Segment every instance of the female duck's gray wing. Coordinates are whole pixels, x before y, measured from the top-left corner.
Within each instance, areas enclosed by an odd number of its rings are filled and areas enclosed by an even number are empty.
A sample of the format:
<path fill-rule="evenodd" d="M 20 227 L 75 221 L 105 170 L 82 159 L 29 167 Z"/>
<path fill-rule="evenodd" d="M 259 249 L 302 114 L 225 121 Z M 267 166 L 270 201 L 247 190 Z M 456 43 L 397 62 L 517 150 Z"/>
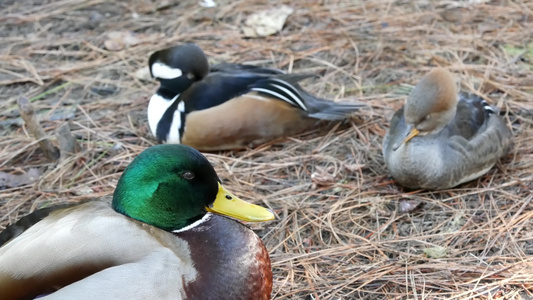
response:
<path fill-rule="evenodd" d="M 448 126 L 450 136 L 459 135 L 468 140 L 470 139 L 480 131 L 483 131 L 490 115 L 495 113 L 498 111 L 488 104 L 488 103 L 478 96 L 470 93 L 459 93 L 459 100 L 457 107 L 456 116 Z"/>
<path fill-rule="evenodd" d="M 472 180 L 486 173 L 496 163 L 498 159 L 506 154 L 512 146 L 512 134 L 503 121 L 498 115 L 493 113 L 488 115 L 486 122 L 474 136 L 469 140 L 459 135 L 452 136 L 446 142 L 446 147 L 443 147 L 442 157 L 445 162 L 450 174 L 448 187 L 450 187 Z"/>

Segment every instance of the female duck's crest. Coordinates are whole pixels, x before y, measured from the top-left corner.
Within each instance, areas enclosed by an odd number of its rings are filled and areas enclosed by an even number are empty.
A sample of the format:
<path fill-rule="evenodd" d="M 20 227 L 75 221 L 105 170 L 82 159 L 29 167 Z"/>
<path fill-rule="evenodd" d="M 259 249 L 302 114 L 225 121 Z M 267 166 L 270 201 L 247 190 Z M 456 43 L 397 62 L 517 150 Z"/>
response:
<path fill-rule="evenodd" d="M 447 125 L 455 116 L 458 98 L 458 91 L 452 74 L 443 68 L 436 68 L 422 78 L 420 82 L 415 87 L 407 99 L 404 109 L 404 118 L 409 127 L 406 137 L 402 142 L 394 147 L 394 150 L 398 149 L 402 144 L 407 142 L 415 136 L 428 134 L 439 131 Z"/>

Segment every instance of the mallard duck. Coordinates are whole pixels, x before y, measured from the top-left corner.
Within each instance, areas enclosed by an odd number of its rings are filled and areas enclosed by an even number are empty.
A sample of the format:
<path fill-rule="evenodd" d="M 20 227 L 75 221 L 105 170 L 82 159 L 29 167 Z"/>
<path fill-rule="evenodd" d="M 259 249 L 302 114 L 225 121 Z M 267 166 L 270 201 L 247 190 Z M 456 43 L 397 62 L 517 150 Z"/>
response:
<path fill-rule="evenodd" d="M 160 87 L 150 100 L 148 107 L 148 121 L 152 134 L 162 143 L 182 143 L 203 151 L 237 149 L 252 146 L 282 137 L 293 135 L 310 128 L 320 120 L 340 120 L 348 118 L 353 112 L 361 107 L 362 103 L 339 103 L 316 98 L 302 89 L 297 82 L 311 75 L 285 74 L 280 70 L 249 65 L 226 63 L 215 65 L 210 68 L 205 53 L 195 44 L 186 44 L 154 52 L 149 59 L 149 67 L 152 76 L 160 82 Z"/>
<path fill-rule="evenodd" d="M 275 217 L 270 210 L 240 200 L 223 187 L 215 171 L 206 158 L 196 150 L 188 146 L 167 144 L 150 147 L 135 158 L 119 179 L 111 204 L 101 201 L 94 201 L 54 211 L 47 209 L 37 217 L 39 221 L 0 247 L 0 299 L 30 299 L 47 294 L 41 299 L 270 299 L 272 287 L 272 272 L 268 253 L 258 236 L 248 228 L 232 218 L 255 222 L 271 220 Z M 0 236 L 1 241 L 21 228 L 7 228 Z"/>
<path fill-rule="evenodd" d="M 390 129 L 385 136 L 383 144 L 383 153 L 386 164 L 394 179 L 400 184 L 409 188 L 446 189 L 477 178 L 486 173 L 493 167 L 497 160 L 508 152 L 512 144 L 512 134 L 498 114 L 496 109 L 477 96 L 458 92 L 454 79 L 450 72 L 443 68 L 436 68 L 425 76 L 417 85 L 408 98 L 404 107 L 397 111 L 390 122 Z"/>

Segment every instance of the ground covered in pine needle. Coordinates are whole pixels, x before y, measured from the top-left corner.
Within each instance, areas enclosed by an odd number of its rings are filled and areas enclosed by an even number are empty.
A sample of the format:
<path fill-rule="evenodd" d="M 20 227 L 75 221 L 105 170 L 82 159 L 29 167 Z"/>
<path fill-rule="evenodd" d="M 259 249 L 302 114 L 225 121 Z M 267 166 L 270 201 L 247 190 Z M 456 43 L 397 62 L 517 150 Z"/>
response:
<path fill-rule="evenodd" d="M 273 299 L 529 299 L 533 298 L 533 2 L 524 0 L 406 1 L 241 1 L 215 0 L 217 7 L 206 8 L 193 1 L 169 1 L 37 0 L 2 0 L 0 7 L 0 230 L 30 211 L 55 204 L 70 203 L 111 195 L 122 171 L 139 152 L 156 143 L 147 126 L 146 111 L 148 100 L 158 85 L 143 73 L 149 54 L 165 47 L 193 41 L 203 48 L 212 63 L 224 61 L 257 64 L 295 72 L 309 72 L 318 75 L 301 83 L 311 93 L 337 101 L 360 101 L 369 105 L 345 123 L 326 124 L 304 134 L 241 151 L 206 154 L 229 190 L 242 198 L 273 209 L 277 218 L 272 222 L 250 225 L 269 248 L 274 275 Z M 482 178 L 441 192 L 404 190 L 388 176 L 381 152 L 381 144 L 393 111 L 400 108 L 413 86 L 435 65 L 451 69 L 464 90 L 479 95 L 498 108 L 514 135 L 514 148 Z M 42 127 L 54 145 L 59 145 L 54 132 L 67 122 L 80 147 L 78 153 L 55 160 L 47 159 L 37 140 L 29 133 L 18 111 L 17 101 L 21 96 L 30 100 Z M 249 15 L 285 4 L 294 9 L 281 32 L 268 37 L 244 38 L 242 27 Z"/>

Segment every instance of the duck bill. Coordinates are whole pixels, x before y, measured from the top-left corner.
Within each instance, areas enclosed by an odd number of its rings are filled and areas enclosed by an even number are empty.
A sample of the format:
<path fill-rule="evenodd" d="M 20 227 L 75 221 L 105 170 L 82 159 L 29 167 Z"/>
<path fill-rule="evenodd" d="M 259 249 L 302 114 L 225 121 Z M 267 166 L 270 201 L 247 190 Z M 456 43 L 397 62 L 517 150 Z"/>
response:
<path fill-rule="evenodd" d="M 237 219 L 250 222 L 259 222 L 273 220 L 275 215 L 269 210 L 263 207 L 246 202 L 235 196 L 228 191 L 219 183 L 219 189 L 214 203 L 207 207 L 206 210 L 210 212 L 228 216 Z"/>
<path fill-rule="evenodd" d="M 402 145 L 406 143 L 414 137 L 418 135 L 420 132 L 419 130 L 411 126 L 409 127 L 408 128 L 408 133 L 405 139 L 399 144 L 393 147 L 393 151 L 396 151 Z"/>

